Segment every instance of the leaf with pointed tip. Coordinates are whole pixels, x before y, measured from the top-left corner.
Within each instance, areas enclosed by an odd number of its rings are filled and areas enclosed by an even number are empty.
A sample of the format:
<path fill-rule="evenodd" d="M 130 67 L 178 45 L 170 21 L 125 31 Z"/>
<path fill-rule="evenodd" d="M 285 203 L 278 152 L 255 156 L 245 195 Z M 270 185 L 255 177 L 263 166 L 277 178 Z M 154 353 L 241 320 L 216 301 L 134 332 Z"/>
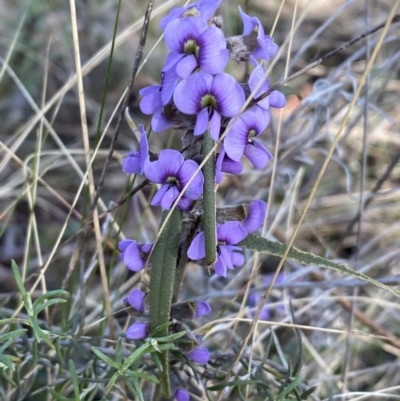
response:
<path fill-rule="evenodd" d="M 314 265 L 330 269 L 347 274 L 359 279 L 367 282 L 377 287 L 385 290 L 393 294 L 398 297 L 400 297 L 400 292 L 362 273 L 355 271 L 343 264 L 336 263 L 324 258 L 308 252 L 302 251 L 292 246 L 288 254 L 288 258 L 304 264 Z M 271 241 L 256 235 L 250 234 L 247 238 L 237 245 L 262 253 L 265 253 L 276 256 L 283 256 L 287 246 L 277 241 Z"/>

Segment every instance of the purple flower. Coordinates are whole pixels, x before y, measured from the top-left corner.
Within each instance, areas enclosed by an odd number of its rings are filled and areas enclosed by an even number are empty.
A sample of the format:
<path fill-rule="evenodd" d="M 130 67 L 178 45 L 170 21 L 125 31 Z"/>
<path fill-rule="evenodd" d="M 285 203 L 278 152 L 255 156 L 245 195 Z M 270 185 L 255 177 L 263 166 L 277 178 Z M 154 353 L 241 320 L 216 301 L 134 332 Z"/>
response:
<path fill-rule="evenodd" d="M 199 72 L 189 76 L 188 78 L 180 82 L 177 86 L 174 93 L 174 101 L 178 109 L 185 114 L 198 114 L 195 128 L 194 135 L 202 135 L 209 127 L 211 136 L 215 141 L 219 138 L 221 123 L 221 116 L 230 117 L 234 117 L 240 110 L 245 100 L 244 92 L 240 86 L 232 76 L 225 73 L 221 73 L 214 76 L 203 72 Z"/>
<path fill-rule="evenodd" d="M 145 309 L 144 310 L 144 305 L 145 293 L 139 289 L 135 289 L 130 293 L 127 300 L 130 305 L 131 306 L 138 311 L 144 313 Z"/>
<path fill-rule="evenodd" d="M 257 98 L 268 91 L 270 87 L 268 79 L 266 77 L 265 69 L 261 65 L 257 65 L 252 72 L 249 78 L 248 82 L 250 89 L 253 93 L 255 98 Z M 286 99 L 284 95 L 280 92 L 276 90 L 272 92 L 264 99 L 258 102 L 257 105 L 264 109 L 269 110 L 269 107 L 280 108 L 284 107 L 286 104 Z"/>
<path fill-rule="evenodd" d="M 203 191 L 203 183 L 204 179 L 201 171 L 195 173 L 198 168 L 198 164 L 191 160 L 184 160 L 183 156 L 176 150 L 167 149 L 160 152 L 159 159 L 154 162 L 146 161 L 144 169 L 146 177 L 155 183 L 162 184 L 162 186 L 155 195 L 150 205 L 160 206 L 164 209 L 169 210 L 174 202 L 191 178 L 194 177 L 183 195 L 177 205 L 182 210 L 186 210 L 190 209 L 192 202 L 200 197 Z"/>
<path fill-rule="evenodd" d="M 193 361 L 202 365 L 207 364 L 211 357 L 210 353 L 207 348 L 201 347 L 196 347 L 194 350 L 186 354 L 187 357 Z"/>
<path fill-rule="evenodd" d="M 180 77 L 185 78 L 189 76 L 196 68 L 200 68 L 205 72 L 212 74 L 216 74 L 223 71 L 229 60 L 229 54 L 226 48 L 226 41 L 224 35 L 221 30 L 214 25 L 208 26 L 204 19 L 194 18 L 189 19 L 176 19 L 170 22 L 165 30 L 165 40 L 166 44 L 171 51 L 169 58 L 163 69 L 165 70 L 174 69 Z"/>
<path fill-rule="evenodd" d="M 161 85 L 154 85 L 144 88 L 139 92 L 143 97 L 140 102 L 139 107 L 144 114 L 153 114 L 152 121 L 151 123 L 153 131 L 160 132 L 165 130 L 173 126 L 173 123 L 168 121 L 163 112 L 163 107 L 171 100 L 178 78 L 178 77 L 174 69 L 170 69 L 161 73 Z"/>
<path fill-rule="evenodd" d="M 129 327 L 126 332 L 126 338 L 132 340 L 137 340 L 146 338 L 148 335 L 148 328 L 146 323 L 136 322 Z"/>
<path fill-rule="evenodd" d="M 207 302 L 201 301 L 197 301 L 195 307 L 195 318 L 199 318 L 204 316 L 211 312 L 211 307 L 209 303 Z"/>
<path fill-rule="evenodd" d="M 236 266 L 241 266 L 244 262 L 244 256 L 238 252 L 243 249 L 235 245 L 244 239 L 248 234 L 240 222 L 228 222 L 217 226 L 217 259 L 214 266 L 215 271 L 217 275 L 225 277 L 227 273 L 227 269 L 232 269 Z M 199 260 L 205 258 L 205 237 L 204 232 L 200 232 L 193 240 L 188 250 L 187 255 L 191 260 Z"/>
<path fill-rule="evenodd" d="M 240 6 L 239 7 L 240 14 L 244 25 L 243 35 L 247 35 L 253 32 L 253 31 L 257 32 L 257 39 L 259 46 L 255 50 L 250 58 L 251 61 L 256 64 L 255 58 L 266 60 L 268 60 L 274 57 L 278 51 L 279 47 L 275 44 L 272 38 L 264 33 L 264 30 L 260 21 L 258 18 L 249 16 L 243 12 Z"/>
<path fill-rule="evenodd" d="M 146 132 L 142 124 L 138 125 L 140 134 L 140 138 L 139 151 L 133 152 L 129 152 L 127 156 L 123 159 L 122 166 L 123 171 L 129 174 L 143 174 L 144 170 L 144 164 L 149 155 L 148 142 Z"/>
<path fill-rule="evenodd" d="M 248 233 L 255 232 L 263 223 L 265 219 L 267 210 L 267 203 L 261 200 L 255 200 L 248 205 L 248 209 L 246 218 L 241 222 L 242 225 Z"/>
<path fill-rule="evenodd" d="M 260 135 L 266 128 L 270 120 L 269 111 L 262 109 L 261 107 L 255 106 L 242 114 L 239 118 L 234 119 L 227 136 L 224 141 L 224 148 L 227 154 L 232 160 L 239 161 L 244 154 L 251 162 L 255 168 L 260 169 L 264 168 L 273 157 L 269 151 L 260 143 L 254 140 L 253 137 Z"/>
<path fill-rule="evenodd" d="M 160 85 L 154 85 L 143 88 L 139 92 L 143 97 L 140 103 L 140 107 L 141 111 L 145 114 L 153 114 L 168 103 L 171 99 L 178 79 L 178 77 L 173 69 L 163 70 L 161 76 L 161 81 Z M 167 64 L 171 57 L 168 55 Z"/>
<path fill-rule="evenodd" d="M 182 389 L 178 389 L 175 393 L 174 395 L 174 399 L 177 401 L 189 401 L 190 399 L 189 395 L 187 391 Z"/>
<path fill-rule="evenodd" d="M 240 162 L 232 160 L 229 156 L 227 156 L 223 145 L 222 145 L 216 161 L 216 169 L 215 173 L 216 179 L 216 184 L 220 184 L 222 180 L 223 176 L 223 172 L 232 174 L 237 175 L 241 173 L 243 169 L 243 165 Z"/>
<path fill-rule="evenodd" d="M 176 19 L 191 18 L 202 18 L 205 22 L 209 20 L 220 5 L 223 0 L 201 0 L 200 2 L 183 7 L 176 7 L 172 9 L 168 16 L 163 17 L 160 22 L 161 29 L 165 30 L 166 26 L 172 21 Z"/>
<path fill-rule="evenodd" d="M 119 249 L 121 252 L 120 256 L 123 261 L 127 267 L 131 270 L 136 272 L 142 270 L 146 265 L 147 255 L 151 250 L 153 243 L 143 244 L 145 245 L 140 245 L 134 240 L 122 240 L 119 244 Z"/>

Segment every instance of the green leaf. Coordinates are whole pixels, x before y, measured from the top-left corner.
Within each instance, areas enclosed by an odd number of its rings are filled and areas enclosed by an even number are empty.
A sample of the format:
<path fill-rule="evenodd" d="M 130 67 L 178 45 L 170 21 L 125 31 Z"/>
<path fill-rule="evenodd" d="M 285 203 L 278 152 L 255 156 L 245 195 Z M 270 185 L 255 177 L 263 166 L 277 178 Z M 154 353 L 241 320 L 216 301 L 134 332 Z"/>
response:
<path fill-rule="evenodd" d="M 106 387 L 104 396 L 108 395 L 108 394 L 112 389 L 115 383 L 118 379 L 120 375 L 119 372 L 116 372 L 111 378 L 109 382 Z"/>
<path fill-rule="evenodd" d="M 158 337 L 154 338 L 156 339 L 158 343 L 163 343 L 172 342 L 182 337 L 186 334 L 186 331 L 182 331 L 163 337 Z"/>
<path fill-rule="evenodd" d="M 116 361 L 113 360 L 109 357 L 100 351 L 93 347 L 91 347 L 92 350 L 97 357 L 102 360 L 107 364 L 117 369 L 119 369 L 120 366 L 118 365 Z"/>
<path fill-rule="evenodd" d="M 215 153 L 213 150 L 214 142 L 210 135 L 210 131 L 208 129 L 204 134 L 202 146 L 202 154 L 204 159 L 212 152 L 211 156 L 209 156 L 202 169 L 204 178 L 203 191 L 203 207 L 204 211 L 203 218 L 203 225 L 205 240 L 205 249 L 206 253 L 205 257 L 206 265 L 211 266 L 215 262 L 216 256 L 216 248 L 217 244 L 216 235 L 216 205 L 215 182 Z"/>
<path fill-rule="evenodd" d="M 166 222 L 163 230 L 160 234 L 157 242 L 154 248 L 150 282 L 150 322 L 151 330 L 170 321 L 170 312 L 172 301 L 173 290 L 182 226 L 182 212 L 178 209 L 174 209 L 170 215 L 170 218 L 166 221 L 169 211 L 163 211 L 162 225 Z M 171 393 L 169 373 L 169 361 L 168 350 L 162 352 L 161 359 L 163 366 L 163 372 L 160 374 L 163 391 L 166 398 L 171 398 Z M 159 332 L 160 337 L 168 336 L 168 327 Z"/>
<path fill-rule="evenodd" d="M 66 300 L 61 298 L 57 298 L 45 302 L 40 305 L 37 305 L 36 308 L 34 304 L 33 309 L 33 311 L 36 316 L 43 310 L 50 306 L 54 304 L 62 303 L 66 303 L 68 301 Z"/>
<path fill-rule="evenodd" d="M 34 307 L 38 305 L 44 301 L 44 300 L 49 299 L 55 297 L 61 297 L 66 296 L 64 297 L 69 297 L 70 293 L 64 290 L 53 290 L 55 291 L 50 291 L 43 294 L 37 298 L 33 304 Z"/>
<path fill-rule="evenodd" d="M 132 385 L 129 381 L 125 381 L 125 383 L 132 393 L 136 394 L 136 395 L 139 401 L 144 401 L 143 394 L 138 381 L 136 377 L 132 376 L 132 380 L 133 386 Z"/>
<path fill-rule="evenodd" d="M 75 401 L 75 399 L 73 399 L 67 398 L 61 395 L 57 392 L 50 388 L 49 387 L 49 391 L 52 395 L 57 401 Z"/>
<path fill-rule="evenodd" d="M 70 359 L 68 363 L 69 365 L 69 370 L 71 375 L 71 379 L 73 386 L 75 397 L 75 401 L 80 401 L 80 395 L 79 384 L 75 366 L 73 361 Z"/>
<path fill-rule="evenodd" d="M 8 356 L 1 353 L 0 354 L 0 368 L 6 367 L 7 368 L 13 371 L 15 370 L 15 365 Z"/>
<path fill-rule="evenodd" d="M 123 370 L 128 368 L 138 359 L 145 354 L 149 352 L 149 351 L 152 347 L 150 343 L 145 343 L 142 345 L 131 354 L 125 361 L 122 366 Z"/>
<path fill-rule="evenodd" d="M 15 261 L 13 260 L 12 259 L 11 264 L 13 273 L 18 287 L 21 294 L 24 305 L 27 310 L 28 314 L 28 315 L 32 316 L 33 315 L 32 304 L 30 297 L 30 295 L 26 292 L 22 278 L 21 273 L 20 275 L 19 269 Z"/>
<path fill-rule="evenodd" d="M 310 395 L 316 390 L 318 386 L 314 386 L 310 388 L 303 392 L 300 397 L 301 397 L 302 400 L 306 400 L 309 396 Z"/>
<path fill-rule="evenodd" d="M 147 382 L 154 382 L 152 383 L 158 384 L 160 383 L 158 379 L 153 375 L 148 374 L 143 372 L 127 370 L 127 372 L 129 375 L 137 377 L 143 379 Z"/>
<path fill-rule="evenodd" d="M 27 330 L 28 329 L 17 329 L 6 334 L 2 334 L 0 337 L 0 343 L 3 342 L 7 341 L 10 339 L 14 340 L 23 335 Z"/>
<path fill-rule="evenodd" d="M 291 392 L 303 381 L 305 377 L 303 376 L 298 376 L 289 384 L 283 388 L 283 390 L 279 393 L 278 398 L 278 400 L 280 400 Z"/>
<path fill-rule="evenodd" d="M 364 274 L 353 270 L 345 265 L 333 262 L 325 258 L 315 255 L 311 253 L 302 251 L 292 246 L 288 254 L 288 258 L 304 264 L 309 264 L 331 269 L 340 272 L 345 273 L 359 279 L 367 282 L 375 286 L 385 290 L 395 295 L 395 296 L 400 297 L 400 292 L 384 284 L 379 282 Z M 283 256 L 286 249 L 286 245 L 276 241 L 271 241 L 256 235 L 249 234 L 247 238 L 237 245 L 262 253 L 267 253 L 276 256 Z"/>

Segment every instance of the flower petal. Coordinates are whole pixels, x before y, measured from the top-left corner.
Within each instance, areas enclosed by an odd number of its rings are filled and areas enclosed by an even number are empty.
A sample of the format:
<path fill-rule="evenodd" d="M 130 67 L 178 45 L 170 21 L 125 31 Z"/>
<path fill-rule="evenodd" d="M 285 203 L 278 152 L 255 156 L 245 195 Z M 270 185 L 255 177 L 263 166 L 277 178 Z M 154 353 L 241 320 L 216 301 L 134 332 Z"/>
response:
<path fill-rule="evenodd" d="M 145 114 L 152 114 L 162 108 L 163 106 L 161 95 L 161 93 L 159 90 L 156 92 L 154 92 L 147 95 L 142 98 L 139 105 L 141 111 Z"/>
<path fill-rule="evenodd" d="M 260 169 L 265 168 L 269 161 L 273 159 L 272 155 L 265 146 L 258 142 L 253 140 L 252 142 L 247 145 L 244 153 L 251 162 L 255 168 Z"/>
<path fill-rule="evenodd" d="M 182 165 L 177 176 L 178 180 L 180 184 L 180 189 L 184 188 L 191 178 L 192 180 L 185 192 L 185 197 L 186 197 L 192 200 L 197 200 L 203 192 L 203 188 L 204 178 L 200 169 L 196 174 L 196 170 L 198 169 L 198 164 L 192 160 L 186 160 Z"/>
<path fill-rule="evenodd" d="M 246 230 L 249 233 L 255 232 L 263 223 L 265 219 L 267 210 L 267 203 L 261 200 L 255 200 L 248 205 L 247 215 L 245 219 L 242 221 L 242 225 Z"/>
<path fill-rule="evenodd" d="M 141 250 L 139 246 L 136 241 L 132 241 L 134 242 L 125 250 L 123 260 L 126 266 L 131 270 L 136 272 L 142 270 L 145 266 L 145 261 L 142 259 Z"/>
<path fill-rule="evenodd" d="M 230 253 L 226 246 L 222 245 L 220 245 L 218 246 L 219 250 L 219 258 L 221 258 L 223 262 L 224 265 L 229 269 L 233 269 L 233 265 L 231 260 Z"/>
<path fill-rule="evenodd" d="M 178 401 L 190 401 L 190 398 L 188 392 L 182 389 L 179 389 L 175 392 L 174 396 L 175 400 Z"/>
<path fill-rule="evenodd" d="M 207 364 L 211 357 L 210 353 L 207 348 L 201 347 L 197 347 L 192 351 L 185 355 L 193 361 L 202 365 Z"/>
<path fill-rule="evenodd" d="M 156 132 L 161 132 L 172 127 L 174 124 L 168 120 L 163 112 L 163 109 L 161 109 L 154 113 L 154 114 L 151 121 L 151 126 L 153 131 Z"/>
<path fill-rule="evenodd" d="M 223 242 L 228 245 L 234 245 L 238 243 L 247 237 L 248 233 L 243 227 L 241 223 L 236 221 L 231 221 L 217 226 L 217 232 L 218 242 Z"/>
<path fill-rule="evenodd" d="M 229 60 L 229 54 L 226 48 L 226 40 L 222 31 L 214 25 L 211 25 L 208 29 L 204 31 L 198 39 L 198 43 L 200 48 L 198 58 L 198 64 L 203 71 L 212 74 L 216 74 L 222 72 L 226 66 Z"/>
<path fill-rule="evenodd" d="M 187 255 L 189 259 L 194 260 L 199 260 L 204 258 L 206 253 L 205 250 L 205 237 L 204 232 L 201 232 L 193 239 L 191 244 L 187 252 Z"/>
<path fill-rule="evenodd" d="M 209 128 L 210 126 L 210 135 L 213 140 L 216 141 L 219 139 L 221 126 L 221 116 L 215 109 L 213 113 L 212 112 L 212 117 L 210 121 Z"/>
<path fill-rule="evenodd" d="M 227 273 L 227 268 L 222 258 L 218 257 L 218 260 L 215 262 L 214 267 L 215 272 L 218 276 L 225 277 L 226 277 Z"/>
<path fill-rule="evenodd" d="M 185 57 L 184 57 L 177 63 L 176 68 L 176 72 L 179 77 L 183 78 L 187 78 L 193 71 L 196 67 L 197 67 L 198 63 L 194 55 L 189 55 Z"/>
<path fill-rule="evenodd" d="M 180 152 L 172 149 L 165 149 L 160 152 L 159 159 L 153 162 L 146 160 L 144 168 L 145 174 L 148 179 L 154 182 L 159 183 L 165 183 L 168 177 L 176 177 L 184 161 L 184 159 Z"/>
<path fill-rule="evenodd" d="M 277 90 L 275 91 L 274 91 L 268 96 L 269 100 L 269 103 L 271 107 L 280 108 L 285 107 L 287 101 L 285 95 L 281 92 Z"/>
<path fill-rule="evenodd" d="M 204 301 L 197 301 L 195 307 L 195 318 L 199 318 L 204 316 L 211 312 L 211 307 L 209 303 Z"/>
<path fill-rule="evenodd" d="M 202 108 L 201 103 L 201 99 L 205 94 L 210 93 L 210 89 L 213 81 L 213 76 L 199 71 L 198 73 L 192 74 L 186 79 L 180 82 L 176 87 L 173 98 L 176 106 L 180 111 L 186 114 L 195 114 Z"/>
<path fill-rule="evenodd" d="M 128 239 L 124 240 L 122 240 L 120 241 L 118 246 L 120 251 L 125 251 L 128 247 L 129 246 L 134 242 L 136 242 L 136 241 Z"/>
<path fill-rule="evenodd" d="M 245 101 L 245 97 L 243 89 L 241 87 L 232 76 L 226 73 L 220 73 L 215 76 L 212 82 L 211 91 L 217 99 L 217 111 L 223 116 L 229 117 L 233 117 L 239 113 Z"/>
<path fill-rule="evenodd" d="M 161 202 L 166 193 L 169 189 L 169 184 L 164 184 L 156 193 L 153 198 L 151 202 L 151 205 L 154 206 L 160 206 L 161 204 Z"/>
<path fill-rule="evenodd" d="M 122 164 L 122 169 L 125 173 L 130 174 L 137 174 L 141 172 L 140 160 L 140 156 L 139 152 L 129 152 L 127 156 L 123 159 Z"/>
<path fill-rule="evenodd" d="M 196 136 L 204 134 L 207 129 L 209 120 L 209 113 L 207 108 L 203 108 L 198 114 L 195 127 L 194 134 Z"/>
<path fill-rule="evenodd" d="M 188 18 L 186 19 L 177 19 L 169 23 L 164 32 L 164 36 L 165 42 L 167 46 L 171 51 L 176 53 L 185 54 L 185 43 L 190 40 L 193 40 L 197 42 L 197 38 L 208 28 L 207 22 L 201 19 L 195 18 Z"/>
<path fill-rule="evenodd" d="M 171 207 L 174 202 L 179 195 L 179 191 L 175 185 L 172 185 L 168 190 L 163 197 L 161 201 L 161 207 L 165 210 L 170 210 Z"/>
<path fill-rule="evenodd" d="M 145 311 L 144 306 L 145 293 L 138 289 L 132 290 L 128 297 L 128 301 L 131 306 L 138 311 L 143 313 Z"/>

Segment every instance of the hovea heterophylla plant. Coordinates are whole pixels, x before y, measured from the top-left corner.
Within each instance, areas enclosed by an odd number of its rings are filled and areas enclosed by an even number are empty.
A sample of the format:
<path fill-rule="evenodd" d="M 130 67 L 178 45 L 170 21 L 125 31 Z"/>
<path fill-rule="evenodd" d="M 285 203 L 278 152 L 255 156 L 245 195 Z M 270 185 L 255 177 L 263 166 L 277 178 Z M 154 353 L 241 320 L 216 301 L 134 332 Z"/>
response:
<path fill-rule="evenodd" d="M 240 174 L 243 168 L 242 162 L 244 155 L 256 169 L 264 169 L 273 156 L 260 140 L 271 119 L 271 107 L 280 108 L 285 107 L 286 99 L 280 91 L 274 91 L 263 97 L 271 88 L 261 61 L 269 60 L 277 54 L 278 47 L 265 32 L 258 18 L 247 15 L 239 8 L 244 27 L 241 35 L 226 38 L 221 27 L 221 18 L 212 17 L 222 1 L 203 0 L 190 6 L 173 9 L 169 15 L 161 20 L 161 27 L 164 31 L 166 44 L 170 52 L 160 72 L 160 84 L 142 89 L 140 107 L 143 113 L 152 115 L 152 131 L 159 132 L 172 128 L 182 131 L 183 150 L 166 149 L 150 159 L 148 145 L 143 136 L 144 127 L 140 127 L 141 139 L 139 151 L 130 153 L 124 161 L 124 171 L 144 174 L 151 182 L 160 185 L 150 205 L 162 207 L 161 229 L 150 252 L 134 243 L 121 242 L 122 257 L 129 269 L 138 271 L 147 265 L 152 265 L 149 289 L 149 314 L 144 313 L 141 319 L 128 329 L 127 338 L 147 335 L 149 331 L 157 332 L 155 339 L 169 337 L 176 315 L 180 320 L 197 318 L 192 305 L 178 306 L 174 295 L 181 284 L 181 275 L 176 274 L 177 267 L 191 260 L 214 270 L 216 275 L 223 277 L 244 264 L 243 247 L 282 256 L 285 251 L 282 244 L 270 242 L 253 234 L 263 224 L 268 206 L 263 200 L 256 200 L 243 207 L 244 213 L 234 208 L 219 208 L 216 203 L 216 189 L 225 174 Z M 171 388 L 170 370 L 174 363 L 169 349 L 161 351 L 159 374 L 165 396 L 170 398 L 174 393 L 176 399 L 187 399 L 187 392 L 179 387 Z M 191 338 L 191 349 L 184 355 L 193 362 L 206 365 L 212 354 L 195 338 Z M 314 263 L 342 271 L 349 271 L 344 267 L 292 248 L 288 256 L 300 261 Z M 251 61 L 252 69 L 247 82 L 239 82 L 226 69 L 230 62 L 244 62 Z M 251 93 L 262 100 L 253 102 L 250 107 L 244 108 L 246 93 Z M 359 278 L 372 282 L 368 277 L 358 274 Z M 269 312 L 266 308 L 262 317 L 266 318 Z M 144 311 L 140 304 L 135 309 Z"/>

